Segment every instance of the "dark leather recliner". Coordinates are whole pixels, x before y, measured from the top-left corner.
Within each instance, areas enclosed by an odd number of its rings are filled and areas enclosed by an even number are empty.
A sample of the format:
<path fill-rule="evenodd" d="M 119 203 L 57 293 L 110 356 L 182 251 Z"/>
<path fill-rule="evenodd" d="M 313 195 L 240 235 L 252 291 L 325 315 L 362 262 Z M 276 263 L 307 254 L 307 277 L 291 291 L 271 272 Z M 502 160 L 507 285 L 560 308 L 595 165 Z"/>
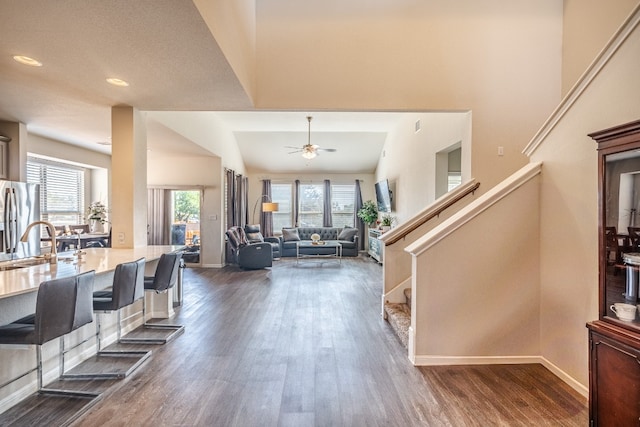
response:
<path fill-rule="evenodd" d="M 231 251 L 231 262 L 237 264 L 240 268 L 247 269 L 260 269 L 272 266 L 272 244 L 267 242 L 251 243 L 247 240 L 246 235 L 242 227 L 233 226 L 226 233 Z"/>
<path fill-rule="evenodd" d="M 272 256 L 273 260 L 281 258 L 281 243 L 279 238 L 275 237 L 263 237 L 260 224 L 254 224 L 252 225 L 245 225 L 244 229 L 247 239 L 250 243 L 254 243 L 267 242 L 271 244 L 272 248 Z"/>

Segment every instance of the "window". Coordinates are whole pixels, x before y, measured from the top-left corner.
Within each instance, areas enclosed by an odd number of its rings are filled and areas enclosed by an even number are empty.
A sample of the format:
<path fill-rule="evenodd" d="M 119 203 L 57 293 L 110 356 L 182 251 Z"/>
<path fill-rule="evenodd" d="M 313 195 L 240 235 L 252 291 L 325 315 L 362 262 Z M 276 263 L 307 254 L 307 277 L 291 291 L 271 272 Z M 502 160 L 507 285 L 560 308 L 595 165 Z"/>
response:
<path fill-rule="evenodd" d="M 301 227 L 321 227 L 323 223 L 324 184 L 300 184 L 300 202 L 299 221 Z M 334 227 L 354 226 L 354 214 L 355 184 L 332 184 L 331 189 L 332 223 Z M 271 183 L 272 201 L 279 204 L 279 210 L 273 213 L 273 231 L 278 234 L 282 228 L 293 227 L 293 214 L 292 205 L 293 183 Z"/>
<path fill-rule="evenodd" d="M 352 184 L 348 185 L 331 185 L 331 195 L 332 223 L 333 227 L 343 227 L 345 226 L 354 227 L 354 211 L 355 189 L 355 185 Z"/>
<path fill-rule="evenodd" d="M 86 222 L 84 216 L 85 203 L 84 199 L 85 189 L 85 169 L 65 164 L 47 161 L 29 157 L 27 163 L 27 182 L 40 184 L 40 196 L 41 218 L 55 225 L 81 224 Z"/>
<path fill-rule="evenodd" d="M 461 173 L 459 172 L 448 172 L 448 191 L 450 191 L 454 189 L 458 186 L 462 184 L 462 180 Z"/>
<path fill-rule="evenodd" d="M 198 190 L 171 190 L 172 202 L 172 211 L 170 215 L 172 219 L 170 244 L 182 245 L 186 244 L 191 245 L 195 245 L 199 244 L 200 238 L 200 206 L 201 192 Z"/>
<path fill-rule="evenodd" d="M 323 227 L 323 184 L 300 184 L 300 204 L 299 221 L 301 227 Z"/>
<path fill-rule="evenodd" d="M 292 184 L 271 184 L 272 201 L 279 204 L 278 211 L 272 213 L 273 223 L 273 229 L 274 233 L 279 233 L 282 228 L 291 227 L 293 226 L 292 219 Z"/>

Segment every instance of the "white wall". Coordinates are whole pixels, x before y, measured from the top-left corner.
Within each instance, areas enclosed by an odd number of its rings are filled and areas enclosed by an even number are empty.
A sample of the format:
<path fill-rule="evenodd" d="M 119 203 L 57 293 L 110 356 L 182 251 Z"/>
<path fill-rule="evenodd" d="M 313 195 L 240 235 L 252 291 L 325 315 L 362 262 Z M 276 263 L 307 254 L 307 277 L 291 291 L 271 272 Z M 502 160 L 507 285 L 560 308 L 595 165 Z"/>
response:
<path fill-rule="evenodd" d="M 203 0 L 194 0 L 195 5 L 212 33 L 247 94 L 252 98 L 255 91 L 255 38 L 256 34 L 255 23 L 255 0 L 221 0 L 217 1 Z"/>
<path fill-rule="evenodd" d="M 218 118 L 214 112 L 155 112 L 147 112 L 147 117 L 160 123 L 188 139 L 213 154 L 220 157 L 223 167 L 234 170 L 238 174 L 245 174 L 245 167 L 237 144 L 232 132 Z"/>
<path fill-rule="evenodd" d="M 598 278 L 597 156 L 595 143 L 586 134 L 640 118 L 640 80 L 637 73 L 640 68 L 640 29 L 636 28 L 620 50 L 597 76 L 532 154 L 530 160 L 543 162 L 541 209 L 541 236 L 540 240 L 541 262 L 541 348 L 543 356 L 583 384 L 588 384 L 588 338 L 585 323 L 597 318 Z"/>
<path fill-rule="evenodd" d="M 605 2 L 598 0 L 564 0 L 563 41 L 562 94 L 566 95 L 569 91 L 624 20 L 632 11 L 635 6 L 639 4 L 638 0 L 609 0 Z"/>
<path fill-rule="evenodd" d="M 272 0 L 265 4 L 257 2 L 257 82 L 256 108 L 265 109 L 302 109 L 437 111 L 473 111 L 473 142 L 472 173 L 482 184 L 481 191 L 485 191 L 525 164 L 528 159 L 520 153 L 523 147 L 560 100 L 561 86 L 562 23 L 563 16 L 562 2 L 557 0 L 520 2 L 462 0 L 453 2 L 402 0 L 392 1 L 372 0 L 366 9 L 342 0 L 330 0 L 313 3 Z M 496 151 L 502 145 L 506 154 L 499 158 Z"/>
<path fill-rule="evenodd" d="M 436 153 L 458 143 L 462 144 L 462 166 L 463 180 L 471 179 L 471 113 L 416 113 L 407 116 L 387 138 L 376 171 L 376 182 L 386 178 L 395 185 L 394 203 L 395 207 L 393 214 L 400 223 L 410 218 L 436 199 Z M 421 127 L 420 132 L 415 132 L 415 122 L 420 119 Z"/>
<path fill-rule="evenodd" d="M 539 268 L 539 176 L 534 176 L 504 198 L 487 204 L 488 210 L 477 213 L 469 221 L 456 228 L 449 225 L 460 221 L 453 218 L 415 242 L 409 249 L 417 255 L 413 265 L 412 281 L 415 340 L 415 360 L 417 364 L 466 363 L 498 363 L 490 359 L 497 358 L 502 363 L 510 363 L 510 359 L 526 363 L 530 357 L 540 355 Z M 444 239 L 430 237 L 448 233 Z"/>

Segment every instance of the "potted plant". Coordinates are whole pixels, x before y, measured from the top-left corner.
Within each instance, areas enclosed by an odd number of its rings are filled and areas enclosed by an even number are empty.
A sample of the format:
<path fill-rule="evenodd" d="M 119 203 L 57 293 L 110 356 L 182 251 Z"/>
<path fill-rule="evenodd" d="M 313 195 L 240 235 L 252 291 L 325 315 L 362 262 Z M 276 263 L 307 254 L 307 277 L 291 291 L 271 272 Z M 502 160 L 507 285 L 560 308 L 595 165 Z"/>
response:
<path fill-rule="evenodd" d="M 107 222 L 107 209 L 105 205 L 100 202 L 92 202 L 87 209 L 87 218 L 89 221 L 89 227 L 91 232 L 93 233 L 104 232 L 103 224 Z"/>
<path fill-rule="evenodd" d="M 356 215 L 371 227 L 376 221 L 378 217 L 378 211 L 377 206 L 372 200 L 368 200 L 363 203 L 363 207 L 359 209 Z"/>
<path fill-rule="evenodd" d="M 388 231 L 391 227 L 394 221 L 395 221 L 395 217 L 394 217 L 389 214 L 386 214 L 382 216 L 381 221 L 381 229 L 385 231 Z"/>

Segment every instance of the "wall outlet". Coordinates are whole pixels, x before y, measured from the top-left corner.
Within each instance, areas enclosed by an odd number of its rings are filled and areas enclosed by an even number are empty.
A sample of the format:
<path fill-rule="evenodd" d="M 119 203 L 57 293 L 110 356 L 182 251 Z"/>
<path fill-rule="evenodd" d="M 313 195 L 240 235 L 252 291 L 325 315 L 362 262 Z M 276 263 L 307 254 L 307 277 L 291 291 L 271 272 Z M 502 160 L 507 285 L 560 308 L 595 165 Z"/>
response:
<path fill-rule="evenodd" d="M 498 156 L 504 156 L 504 148 L 503 146 L 499 146 L 498 149 Z"/>
<path fill-rule="evenodd" d="M 123 244 L 124 244 L 125 240 L 125 233 L 123 232 L 119 232 L 118 235 L 118 243 Z"/>

